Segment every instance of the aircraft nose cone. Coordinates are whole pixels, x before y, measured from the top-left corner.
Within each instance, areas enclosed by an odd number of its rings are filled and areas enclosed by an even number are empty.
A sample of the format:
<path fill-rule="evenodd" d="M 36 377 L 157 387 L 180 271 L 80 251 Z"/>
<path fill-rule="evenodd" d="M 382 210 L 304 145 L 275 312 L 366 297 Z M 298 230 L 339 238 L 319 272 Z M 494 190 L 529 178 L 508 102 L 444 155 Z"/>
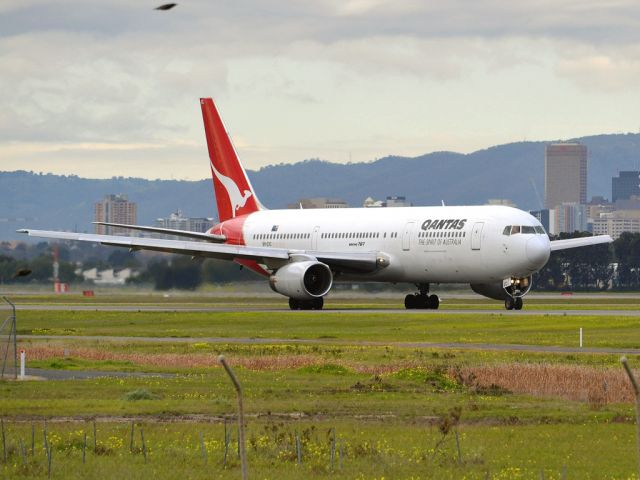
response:
<path fill-rule="evenodd" d="M 536 236 L 528 240 L 526 244 L 526 255 L 531 264 L 537 268 L 542 268 L 548 260 L 550 255 L 550 249 L 548 240 L 542 236 Z"/>

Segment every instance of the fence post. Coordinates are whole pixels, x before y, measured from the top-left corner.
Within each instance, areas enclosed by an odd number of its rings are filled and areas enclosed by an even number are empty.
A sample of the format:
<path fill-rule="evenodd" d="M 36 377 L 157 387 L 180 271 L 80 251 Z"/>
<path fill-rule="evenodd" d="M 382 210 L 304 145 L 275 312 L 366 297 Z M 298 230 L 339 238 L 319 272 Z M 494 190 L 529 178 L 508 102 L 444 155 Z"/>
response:
<path fill-rule="evenodd" d="M 51 478 L 52 470 L 52 456 L 53 450 L 52 452 L 52 448 L 50 445 L 48 452 L 48 475 L 47 473 L 48 478 Z"/>
<path fill-rule="evenodd" d="M 204 441 L 203 433 L 201 431 L 200 434 L 200 442 L 201 452 L 204 464 L 206 465 L 207 461 L 207 454 L 206 447 Z"/>
<path fill-rule="evenodd" d="M 457 427 L 456 426 L 455 432 L 455 436 L 457 449 L 458 457 L 458 465 L 461 465 L 462 463 L 462 456 L 460 442 L 459 435 Z"/>
<path fill-rule="evenodd" d="M 144 457 L 145 463 L 147 463 L 147 452 L 145 440 L 144 435 L 143 428 L 140 428 L 141 436 L 142 450 Z"/>
<path fill-rule="evenodd" d="M 243 395 L 241 386 L 234 373 L 226 361 L 223 355 L 219 355 L 218 359 L 229 376 L 237 393 L 238 401 L 238 438 L 240 454 L 242 479 L 247 480 L 247 468 L 245 444 L 244 419 L 243 404 Z"/>
<path fill-rule="evenodd" d="M 3 419 L 0 419 L 0 423 L 2 432 L 3 455 L 3 460 L 6 465 L 7 462 L 6 439 L 5 434 L 4 423 Z"/>
<path fill-rule="evenodd" d="M 43 432 L 43 441 L 45 450 L 48 452 L 49 447 L 47 435 L 47 424 L 45 419 L 44 423 Z"/>
<path fill-rule="evenodd" d="M 331 443 L 330 458 L 330 462 L 331 468 L 333 471 L 334 465 L 335 456 L 336 444 L 336 438 L 335 427 L 334 427 L 331 432 L 332 434 Z"/>
<path fill-rule="evenodd" d="M 639 478 L 640 476 L 640 390 L 637 382 L 635 377 L 628 364 L 626 357 L 623 356 L 620 360 L 629 378 L 633 388 L 635 398 L 636 410 L 636 432 L 637 458 L 638 466 L 637 464 Z"/>
<path fill-rule="evenodd" d="M 13 333 L 14 362 L 14 377 L 17 381 L 18 375 L 18 363 L 17 340 L 17 328 L 16 309 L 15 305 L 6 297 L 2 298 L 10 305 L 12 310 L 12 322 L 11 329 Z"/>
<path fill-rule="evenodd" d="M 300 438 L 296 430 L 295 436 L 295 440 L 297 459 L 297 464 L 301 466 L 302 460 L 302 450 L 301 445 Z"/>
<path fill-rule="evenodd" d="M 226 467 L 227 462 L 228 452 L 229 445 L 231 432 L 227 430 L 227 419 L 225 416 L 224 425 L 224 441 L 225 443 L 224 450 L 223 467 Z"/>
<path fill-rule="evenodd" d="M 16 352 L 17 342 L 16 334 L 17 330 L 16 323 L 16 311 L 15 306 L 8 298 L 3 296 L 1 299 L 11 307 L 12 313 L 1 323 L 0 330 L 4 330 L 5 326 L 10 321 L 9 329 L 10 328 L 8 340 L 7 341 L 7 347 L 5 351 L 0 374 L 0 378 L 4 377 L 10 350 L 12 345 L 14 350 L 14 379 L 17 380 L 18 376 L 17 351 Z"/>

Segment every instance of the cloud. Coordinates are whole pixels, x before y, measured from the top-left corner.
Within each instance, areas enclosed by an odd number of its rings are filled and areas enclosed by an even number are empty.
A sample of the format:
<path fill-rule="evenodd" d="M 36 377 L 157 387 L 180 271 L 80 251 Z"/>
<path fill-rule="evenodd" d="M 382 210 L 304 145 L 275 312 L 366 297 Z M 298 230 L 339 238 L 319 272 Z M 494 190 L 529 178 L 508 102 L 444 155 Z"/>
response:
<path fill-rule="evenodd" d="M 590 91 L 621 91 L 627 89 L 635 89 L 640 83 L 640 47 L 633 45 L 621 47 L 617 49 L 607 49 L 574 45 L 564 50 L 564 57 L 557 62 L 556 70 L 559 76 L 566 78 L 583 88 Z"/>
<path fill-rule="evenodd" d="M 0 146 L 23 144 L 27 152 L 73 144 L 86 146 L 75 151 L 86 155 L 99 145 L 130 145 L 139 161 L 137 145 L 148 145 L 147 154 L 163 147 L 176 154 L 180 145 L 202 142 L 197 97 L 214 95 L 227 107 L 235 130 L 249 153 L 258 152 L 261 163 L 280 160 L 288 152 L 287 160 L 305 157 L 305 145 L 341 145 L 350 138 L 362 144 L 380 133 L 380 91 L 406 108 L 410 101 L 428 106 L 423 113 L 416 107 L 410 122 L 442 139 L 479 138 L 476 126 L 459 127 L 449 118 L 444 127 L 441 116 L 450 117 L 449 105 L 457 104 L 458 114 L 468 118 L 482 117 L 482 128 L 502 128 L 505 81 L 536 85 L 540 95 L 528 94 L 517 107 L 524 119 L 536 112 L 541 98 L 553 90 L 561 91 L 565 82 L 597 98 L 635 86 L 640 75 L 640 4 L 630 0 L 543 0 L 536 2 L 441 0 L 426 2 L 418 0 L 275 0 L 268 2 L 253 0 L 188 0 L 169 12 L 156 12 L 152 1 L 23 0 L 0 5 Z M 400 120 L 388 126 L 384 143 L 371 143 L 366 150 L 373 155 L 377 146 L 390 150 L 403 139 Z M 262 110 L 291 122 L 277 137 L 274 126 L 257 120 L 255 112 Z M 478 115 L 463 109 L 478 97 L 491 108 Z M 118 154 L 116 149 L 102 149 L 96 159 Z M 455 135 L 433 129 L 461 128 Z M 419 150 L 420 136 L 412 133 L 411 140 Z M 349 138 L 340 131 L 347 127 L 354 130 Z M 349 116 L 359 119 L 350 123 L 343 120 Z M 284 138 L 289 133 L 300 143 Z M 460 145 L 440 145 L 453 150 Z M 394 107 L 390 98 L 384 108 Z M 308 122 L 307 132 L 299 125 Z"/>

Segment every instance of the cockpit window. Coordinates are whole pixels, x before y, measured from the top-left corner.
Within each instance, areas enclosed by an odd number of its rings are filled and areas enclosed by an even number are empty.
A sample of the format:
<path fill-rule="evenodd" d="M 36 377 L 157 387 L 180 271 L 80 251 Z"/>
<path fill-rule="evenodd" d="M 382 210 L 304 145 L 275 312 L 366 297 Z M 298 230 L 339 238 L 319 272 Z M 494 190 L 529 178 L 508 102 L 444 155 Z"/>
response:
<path fill-rule="evenodd" d="M 521 234 L 519 233 L 526 234 L 541 234 L 546 235 L 546 232 L 542 226 L 522 226 L 517 225 L 513 226 L 506 226 L 503 231 L 503 235 L 509 236 L 510 235 Z"/>

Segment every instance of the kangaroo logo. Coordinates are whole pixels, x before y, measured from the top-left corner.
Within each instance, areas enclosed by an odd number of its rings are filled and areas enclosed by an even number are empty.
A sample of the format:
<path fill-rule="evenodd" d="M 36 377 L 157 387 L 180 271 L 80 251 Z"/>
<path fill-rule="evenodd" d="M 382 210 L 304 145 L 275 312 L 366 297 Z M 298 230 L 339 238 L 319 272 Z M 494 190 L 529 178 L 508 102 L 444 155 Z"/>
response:
<path fill-rule="evenodd" d="M 241 193 L 237 185 L 231 178 L 221 174 L 215 167 L 212 161 L 210 161 L 211 167 L 214 174 L 219 181 L 224 187 L 229 197 L 232 210 L 232 217 L 235 218 L 236 214 L 236 210 L 245 206 L 248 199 L 253 193 L 249 190 L 244 190 L 244 194 Z"/>

